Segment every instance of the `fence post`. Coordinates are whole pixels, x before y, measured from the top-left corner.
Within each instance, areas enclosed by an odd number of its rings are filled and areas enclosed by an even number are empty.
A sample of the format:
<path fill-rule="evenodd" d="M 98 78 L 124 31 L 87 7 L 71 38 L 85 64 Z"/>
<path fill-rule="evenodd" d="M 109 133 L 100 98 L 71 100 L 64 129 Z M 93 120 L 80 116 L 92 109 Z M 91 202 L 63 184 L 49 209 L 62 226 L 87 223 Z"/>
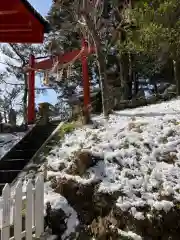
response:
<path fill-rule="evenodd" d="M 2 218 L 1 236 L 1 240 L 9 240 L 10 236 L 10 186 L 7 184 L 6 184 L 2 192 L 3 205 Z"/>
<path fill-rule="evenodd" d="M 23 187 L 22 181 L 18 182 L 15 188 L 15 195 L 11 197 L 11 189 L 9 185 L 10 184 L 6 184 L 2 192 L 2 220 L 1 233 L 0 240 L 10 240 L 10 232 L 11 224 L 15 225 L 14 226 L 14 235 L 13 239 L 20 240 L 24 237 L 24 232 L 22 236 L 22 217 L 23 205 L 25 205 L 25 240 L 33 240 L 34 225 L 35 227 L 35 237 L 39 239 L 44 231 L 44 177 L 45 176 L 41 175 L 37 177 L 35 184 L 35 191 L 33 188 L 32 180 L 29 180 L 26 186 L 26 196 L 24 201 L 24 194 L 22 189 Z M 13 222 L 10 221 L 12 217 Z M 12 214 L 12 209 L 14 210 Z M 13 214 L 13 216 L 10 215 Z"/>
<path fill-rule="evenodd" d="M 26 197 L 26 215 L 25 219 L 26 225 L 26 240 L 32 240 L 32 233 L 33 217 L 33 213 L 32 215 L 33 211 L 33 188 L 31 180 L 29 180 L 27 184 L 26 192 L 27 190 Z"/>
<path fill-rule="evenodd" d="M 21 239 L 22 225 L 22 183 L 23 182 L 19 181 L 15 189 L 15 198 L 14 215 L 14 235 L 15 239 Z"/>
<path fill-rule="evenodd" d="M 43 175 L 41 175 L 36 179 L 35 188 L 35 221 L 36 231 L 35 235 L 38 239 L 44 231 L 44 179 Z"/>

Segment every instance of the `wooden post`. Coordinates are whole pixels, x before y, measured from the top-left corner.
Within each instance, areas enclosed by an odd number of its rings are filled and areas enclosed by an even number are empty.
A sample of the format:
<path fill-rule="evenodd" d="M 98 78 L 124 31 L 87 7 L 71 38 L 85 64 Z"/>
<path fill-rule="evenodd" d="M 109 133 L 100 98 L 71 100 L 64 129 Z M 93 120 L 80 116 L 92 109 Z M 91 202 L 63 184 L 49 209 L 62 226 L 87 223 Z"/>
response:
<path fill-rule="evenodd" d="M 39 175 L 36 180 L 34 185 L 33 182 L 35 181 L 30 179 L 26 185 L 26 192 L 23 191 L 23 186 L 22 181 L 18 181 L 18 182 L 15 188 L 15 194 L 11 194 L 11 189 L 9 184 L 6 184 L 2 192 L 2 198 L 0 201 L 0 210 L 2 211 L 1 216 L 1 221 L 0 232 L 1 230 L 0 239 L 5 240 L 13 239 L 20 240 L 25 238 L 27 240 L 40 239 L 41 235 L 43 235 L 44 231 L 44 175 Z"/>
<path fill-rule="evenodd" d="M 33 70 L 35 63 L 35 59 L 34 55 L 30 55 L 29 61 L 29 65 L 30 69 L 28 77 L 28 115 L 27 113 L 28 117 L 28 124 L 33 124 L 35 121 L 35 70 Z"/>
<path fill-rule="evenodd" d="M 3 206 L 2 213 L 1 217 L 2 215 L 2 221 L 1 225 L 2 223 L 1 230 L 1 239 L 4 240 L 9 240 L 10 238 L 10 209 L 11 211 L 10 206 L 10 186 L 7 184 L 6 184 L 2 192 Z"/>
<path fill-rule="evenodd" d="M 90 113 L 89 109 L 90 105 L 90 85 L 88 71 L 88 65 L 87 56 L 84 54 L 83 53 L 81 58 L 82 66 L 83 82 L 84 101 L 84 111 L 83 111 L 85 123 L 86 125 L 90 120 Z M 82 42 L 82 48 L 88 48 L 88 46 L 86 41 L 83 37 Z"/>

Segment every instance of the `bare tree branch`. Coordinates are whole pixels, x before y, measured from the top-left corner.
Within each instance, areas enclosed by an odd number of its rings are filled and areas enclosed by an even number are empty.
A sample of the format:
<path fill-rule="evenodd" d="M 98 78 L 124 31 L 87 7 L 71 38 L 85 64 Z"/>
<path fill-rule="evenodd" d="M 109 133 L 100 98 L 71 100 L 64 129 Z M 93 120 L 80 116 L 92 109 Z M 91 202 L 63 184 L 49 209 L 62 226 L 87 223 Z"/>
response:
<path fill-rule="evenodd" d="M 9 44 L 12 49 L 21 60 L 23 63 L 22 65 L 25 66 L 26 64 L 26 62 L 24 56 L 18 51 L 17 50 L 14 44 Z"/>

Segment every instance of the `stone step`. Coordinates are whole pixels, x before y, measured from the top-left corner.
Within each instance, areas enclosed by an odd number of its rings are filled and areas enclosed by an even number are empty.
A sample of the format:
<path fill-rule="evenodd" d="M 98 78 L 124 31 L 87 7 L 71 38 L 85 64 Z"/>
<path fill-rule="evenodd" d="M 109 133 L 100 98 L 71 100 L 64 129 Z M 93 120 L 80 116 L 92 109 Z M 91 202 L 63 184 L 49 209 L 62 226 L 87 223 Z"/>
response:
<path fill-rule="evenodd" d="M 0 183 L 11 183 L 15 178 L 21 171 L 21 169 L 17 170 L 0 170 Z"/>
<path fill-rule="evenodd" d="M 28 160 L 26 159 L 7 159 L 3 161 L 2 161 L 1 165 L 0 170 L 7 170 L 11 169 L 16 170 L 23 169 L 26 164 L 27 164 Z"/>

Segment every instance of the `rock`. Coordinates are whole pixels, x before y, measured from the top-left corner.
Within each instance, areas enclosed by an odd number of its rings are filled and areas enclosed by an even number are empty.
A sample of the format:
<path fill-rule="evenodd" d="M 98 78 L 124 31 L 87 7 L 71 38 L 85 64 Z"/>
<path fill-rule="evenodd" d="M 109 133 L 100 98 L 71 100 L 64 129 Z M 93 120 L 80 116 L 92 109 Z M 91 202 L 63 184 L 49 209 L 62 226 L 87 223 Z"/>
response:
<path fill-rule="evenodd" d="M 164 90 L 163 94 L 166 95 L 176 93 L 176 85 L 170 85 L 169 87 Z"/>
<path fill-rule="evenodd" d="M 61 236 L 64 231 L 65 231 L 67 227 L 66 226 L 66 220 L 65 222 L 66 216 L 63 210 L 61 209 L 57 210 L 53 210 L 51 213 L 51 218 L 52 230 L 52 234 L 55 235 Z"/>
<path fill-rule="evenodd" d="M 89 151 L 84 151 L 80 150 L 80 151 L 75 152 L 74 156 L 74 160 L 72 165 L 71 166 L 67 171 L 68 174 L 77 175 L 78 175 L 82 176 L 86 171 L 89 167 L 94 166 L 92 165 L 96 163 L 96 161 L 94 161 L 94 158 Z"/>
<path fill-rule="evenodd" d="M 93 205 L 97 215 L 100 216 L 104 216 L 108 215 L 112 208 L 118 197 L 118 194 L 116 193 L 110 193 L 112 194 L 100 192 L 99 193 L 98 189 L 95 189 L 93 197 Z"/>
<path fill-rule="evenodd" d="M 171 152 L 169 153 L 165 153 L 160 156 L 157 160 L 166 162 L 166 163 L 170 164 L 174 164 L 178 159 L 175 152 Z"/>
<path fill-rule="evenodd" d="M 157 99 L 158 101 L 157 96 L 151 96 L 151 97 L 147 99 L 147 103 L 149 104 L 153 104 L 156 103 Z"/>
<path fill-rule="evenodd" d="M 67 217 L 63 210 L 61 209 L 55 210 L 57 209 L 50 209 L 47 213 L 45 217 L 45 228 L 47 227 L 51 229 L 51 231 L 52 235 L 56 235 L 60 237 L 65 231 L 67 228 L 66 223 L 66 219 Z"/>
<path fill-rule="evenodd" d="M 76 182 L 70 179 L 59 179 L 58 186 L 56 189 L 56 192 L 59 193 L 66 198 L 69 203 L 75 210 L 78 214 L 78 218 L 80 222 L 86 225 L 92 223 L 93 219 L 99 216 L 106 216 L 111 210 L 118 196 L 116 193 L 112 194 L 106 193 L 102 193 L 98 192 L 98 183 L 93 183 L 84 185 Z"/>
<path fill-rule="evenodd" d="M 123 230 L 129 229 L 127 230 L 134 232 L 139 235 L 142 236 L 142 239 L 147 239 L 160 240 L 158 239 L 167 240 L 171 239 L 176 240 L 178 240 L 178 237 L 180 233 L 180 223 L 179 219 L 180 209 L 176 208 L 172 209 L 167 213 L 163 211 L 161 211 L 151 212 L 151 218 L 147 217 L 149 213 L 149 209 L 145 208 L 143 212 L 144 212 L 145 219 L 143 220 L 138 220 L 134 218 L 130 211 L 125 212 L 121 211 L 118 207 L 114 207 L 112 211 L 112 214 L 113 218 L 117 220 L 117 224 L 116 227 Z M 176 222 L 176 224 L 173 223 Z"/>
<path fill-rule="evenodd" d="M 58 236 L 54 235 L 52 235 L 52 233 L 50 229 L 47 229 L 41 236 L 40 238 L 33 238 L 33 240 L 58 240 Z M 59 239 L 61 239 L 60 237 Z"/>
<path fill-rule="evenodd" d="M 66 167 L 65 164 L 66 163 L 60 163 L 59 167 L 59 171 L 61 171 Z"/>
<path fill-rule="evenodd" d="M 54 190 L 56 188 L 58 184 L 56 179 L 57 178 L 53 176 L 53 178 L 52 176 L 50 180 L 51 184 L 51 186 Z"/>
<path fill-rule="evenodd" d="M 117 240 L 119 239 L 118 230 L 117 228 L 113 228 L 111 227 L 111 223 L 108 219 L 108 217 L 103 218 L 99 217 L 96 219 L 94 219 L 90 227 L 92 233 L 96 240 L 107 240 L 105 239 L 113 240 Z"/>
<path fill-rule="evenodd" d="M 92 206 L 94 189 L 97 183 L 94 183 L 86 185 L 81 184 L 74 181 L 70 179 L 64 179 L 66 178 L 62 179 L 59 179 L 58 183 L 58 187 L 56 188 L 56 192 L 59 193 L 66 198 L 69 203 L 75 210 L 78 214 L 78 217 L 80 221 L 85 223 L 88 224 L 93 220 L 95 214 L 94 210 Z"/>
<path fill-rule="evenodd" d="M 79 240 L 92 240 L 92 236 L 90 231 L 88 227 L 88 226 L 82 224 L 80 225 L 76 228 L 76 232 L 71 234 L 68 238 L 68 240 L 76 240 L 74 239 Z"/>

